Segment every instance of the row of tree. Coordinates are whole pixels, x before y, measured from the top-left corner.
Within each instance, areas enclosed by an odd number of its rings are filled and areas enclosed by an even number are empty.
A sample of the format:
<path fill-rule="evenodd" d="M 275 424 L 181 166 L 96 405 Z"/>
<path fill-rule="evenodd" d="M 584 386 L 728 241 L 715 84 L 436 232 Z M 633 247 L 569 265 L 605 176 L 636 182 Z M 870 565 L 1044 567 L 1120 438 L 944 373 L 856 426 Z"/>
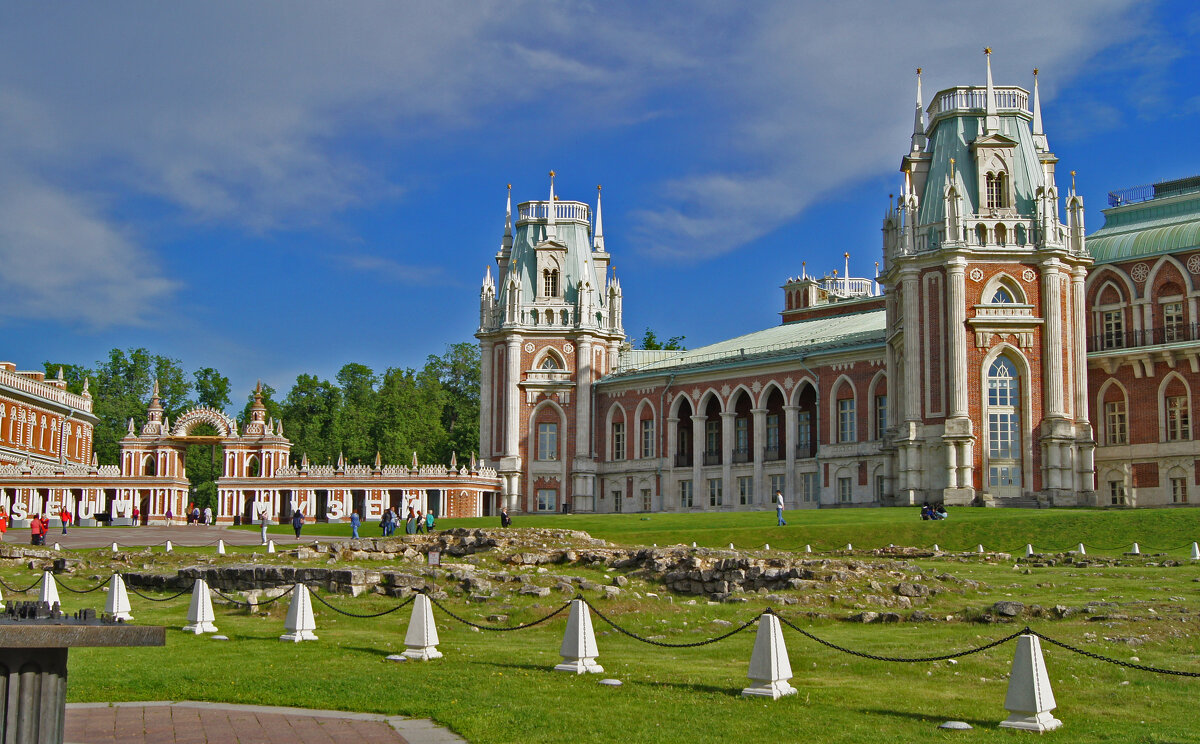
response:
<path fill-rule="evenodd" d="M 474 343 L 448 345 L 445 355 L 430 355 L 422 369 L 390 368 L 379 374 L 362 364 L 345 364 L 332 381 L 302 373 L 281 399 L 274 388 L 264 383 L 262 394 L 268 415 L 283 422 L 285 436 L 292 441 L 292 458 L 296 463 L 305 455 L 313 463 L 333 463 L 343 454 L 348 462 L 373 463 L 377 451 L 387 463 L 408 463 L 414 451 L 423 462 L 448 462 L 452 451 L 465 457 L 478 450 L 479 390 L 479 349 Z M 192 406 L 205 406 L 228 412 L 232 404 L 230 380 L 209 366 L 187 374 L 178 360 L 137 349 L 114 349 L 92 368 L 46 361 L 46 375 L 55 376 L 61 367 L 69 390 L 79 392 L 87 378 L 99 421 L 94 430 L 94 449 L 101 464 L 117 464 L 120 439 L 125 436 L 130 418 L 140 432 L 156 380 L 165 415 L 174 421 Z M 186 468 L 199 503 L 206 504 L 215 496 L 215 480 L 220 476 L 221 448 L 193 444 L 187 451 Z M 242 428 L 255 395 L 251 392 L 237 418 Z M 197 428 L 193 434 L 216 434 L 214 430 Z"/>

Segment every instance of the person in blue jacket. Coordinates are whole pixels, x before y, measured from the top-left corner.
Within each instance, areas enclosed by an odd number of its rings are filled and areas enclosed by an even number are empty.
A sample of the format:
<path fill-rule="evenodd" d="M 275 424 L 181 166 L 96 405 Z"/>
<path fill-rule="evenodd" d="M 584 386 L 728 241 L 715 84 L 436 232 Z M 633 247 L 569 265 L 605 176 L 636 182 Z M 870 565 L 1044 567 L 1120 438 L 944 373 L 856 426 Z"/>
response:
<path fill-rule="evenodd" d="M 352 537 L 356 539 L 359 538 L 359 527 L 361 523 L 360 517 L 357 511 L 352 512 L 350 521 L 352 529 Z"/>

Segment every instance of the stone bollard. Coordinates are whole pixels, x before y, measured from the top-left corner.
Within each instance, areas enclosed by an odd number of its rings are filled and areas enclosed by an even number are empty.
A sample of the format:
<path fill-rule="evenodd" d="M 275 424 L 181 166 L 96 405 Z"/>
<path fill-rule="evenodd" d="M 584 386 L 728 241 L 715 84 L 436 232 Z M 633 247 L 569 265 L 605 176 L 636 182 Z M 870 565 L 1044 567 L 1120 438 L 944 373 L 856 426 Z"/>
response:
<path fill-rule="evenodd" d="M 114 573 L 111 578 L 104 611 L 118 620 L 131 621 L 131 607 L 125 583 L 119 574 Z"/>
<path fill-rule="evenodd" d="M 314 633 L 315 629 L 315 619 L 312 609 L 311 600 L 307 586 L 301 583 L 295 583 L 293 593 L 285 621 L 285 634 L 280 636 L 280 641 L 287 641 L 298 642 L 310 640 L 314 641 L 319 639 Z"/>
<path fill-rule="evenodd" d="M 845 550 L 848 552 L 852 552 L 853 551 L 853 547 L 851 543 L 847 543 Z"/>
<path fill-rule="evenodd" d="M 810 544 L 806 544 L 805 549 L 805 553 L 812 553 L 812 548 Z"/>
<path fill-rule="evenodd" d="M 1086 555 L 1086 551 L 1085 547 L 1083 543 L 1078 543 L 1077 553 L 1080 555 Z"/>
<path fill-rule="evenodd" d="M 44 602 L 52 606 L 58 603 L 61 607 L 61 602 L 56 583 L 52 575 L 49 571 L 44 571 L 39 597 L 39 602 Z"/>
<path fill-rule="evenodd" d="M 581 599 L 574 599 L 572 603 L 567 625 L 560 651 L 563 661 L 554 667 L 554 670 L 578 674 L 591 673 L 602 673 L 603 669 L 596 661 L 598 650 L 587 604 Z"/>
<path fill-rule="evenodd" d="M 769 543 L 764 545 L 764 550 L 769 551 L 771 550 Z"/>
<path fill-rule="evenodd" d="M 1025 553 L 1026 557 L 1030 557 L 1034 555 L 1034 550 L 1031 544 L 1026 545 Z"/>
<path fill-rule="evenodd" d="M 117 553 L 118 551 L 118 544 L 114 541 L 111 545 L 111 552 L 113 553 Z"/>
<path fill-rule="evenodd" d="M 181 629 L 185 632 L 191 632 L 198 635 L 204 633 L 214 633 L 218 630 L 214 623 L 215 619 L 209 588 L 205 580 L 196 578 L 187 617 L 188 623 Z"/>
<path fill-rule="evenodd" d="M 1139 544 L 1136 542 L 1134 542 L 1130 553 L 1134 555 L 1141 555 Z"/>
<path fill-rule="evenodd" d="M 226 552 L 225 545 L 223 539 L 218 541 L 217 550 L 217 554 L 223 555 L 227 553 Z"/>
<path fill-rule="evenodd" d="M 2 594 L 2 592 L 0 592 L 0 611 L 4 611 L 4 604 Z"/>
<path fill-rule="evenodd" d="M 934 544 L 933 546 L 933 550 L 936 554 L 936 552 L 941 552 L 938 544 Z"/>
<path fill-rule="evenodd" d="M 796 689 L 787 682 L 793 676 L 779 618 L 772 612 L 768 611 L 759 617 L 757 633 L 747 676 L 754 684 L 743 689 L 742 696 L 763 696 L 775 699 L 796 693 Z"/>
<path fill-rule="evenodd" d="M 691 544 L 691 546 L 693 549 L 697 548 L 697 544 L 694 540 Z"/>
<path fill-rule="evenodd" d="M 1028 634 L 1018 637 L 1004 708 L 1012 715 L 1000 723 L 1000 727 L 1043 732 L 1059 728 L 1063 723 L 1051 715 L 1056 705 L 1040 646 L 1040 640 L 1037 636 Z"/>
<path fill-rule="evenodd" d="M 267 546 L 267 553 L 275 553 L 276 549 L 275 544 L 273 540 L 269 540 Z"/>
<path fill-rule="evenodd" d="M 980 554 L 982 554 L 985 552 L 983 547 L 982 544 L 978 544 L 977 547 L 976 552 Z"/>
<path fill-rule="evenodd" d="M 1191 548 L 1191 560 L 1200 560 L 1200 546 L 1197 542 L 1193 542 Z"/>
<path fill-rule="evenodd" d="M 730 543 L 728 549 L 731 550 L 735 550 L 734 543 Z"/>
<path fill-rule="evenodd" d="M 165 552 L 169 554 L 173 552 L 173 543 L 168 539 L 165 543 Z"/>
<path fill-rule="evenodd" d="M 53 544 L 53 548 L 52 549 L 57 552 L 62 550 L 60 543 L 57 542 Z"/>
<path fill-rule="evenodd" d="M 432 606 L 428 597 L 423 594 L 417 594 L 414 601 L 409 624 L 405 638 L 406 649 L 402 655 L 409 659 L 424 661 L 440 658 L 444 655 L 435 647 L 440 643 L 432 612 Z"/>

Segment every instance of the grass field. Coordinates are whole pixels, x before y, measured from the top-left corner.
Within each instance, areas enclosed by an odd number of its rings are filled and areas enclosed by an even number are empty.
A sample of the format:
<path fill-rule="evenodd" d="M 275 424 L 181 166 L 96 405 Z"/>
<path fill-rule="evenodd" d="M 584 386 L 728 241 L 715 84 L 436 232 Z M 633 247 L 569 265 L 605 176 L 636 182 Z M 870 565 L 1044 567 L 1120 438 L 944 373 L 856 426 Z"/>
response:
<path fill-rule="evenodd" d="M 508 742 L 723 742 L 728 741 L 909 742 L 932 738 L 979 742 L 1018 741 L 1030 734 L 999 729 L 1013 644 L 951 662 L 898 663 L 859 658 L 823 647 L 785 628 L 797 695 L 772 702 L 741 697 L 754 639 L 753 628 L 716 644 L 684 649 L 649 645 L 619 634 L 594 617 L 604 674 L 624 681 L 617 689 L 598 685 L 598 677 L 554 673 L 566 615 L 518 632 L 479 632 L 435 610 L 443 660 L 397 664 L 383 658 L 402 649 L 408 610 L 371 620 L 340 616 L 315 601 L 318 643 L 280 644 L 286 600 L 257 615 L 218 606 L 218 626 L 229 642 L 182 634 L 188 596 L 171 602 L 153 603 L 132 596 L 136 622 L 168 625 L 167 647 L 156 649 L 76 649 L 71 654 L 70 700 L 192 699 L 341 709 L 434 718 L 476 744 Z M 941 621 L 867 625 L 837 620 L 855 610 L 855 596 L 869 590 L 855 585 L 835 601 L 825 592 L 779 592 L 800 601 L 777 612 L 825 640 L 880 656 L 927 656 L 975 647 L 1029 625 L 1049 636 L 1119 660 L 1200 672 L 1200 567 L 1187 560 L 1168 568 L 1152 557 L 1122 560 L 1121 565 L 1036 567 L 987 557 L 945 556 L 913 561 L 924 575 L 948 574 L 982 583 L 979 590 L 935 595 L 921 609 Z M 1199 511 L 1063 511 L 955 510 L 946 522 L 920 522 L 911 510 L 788 512 L 789 526 L 776 529 L 773 512 L 708 515 L 519 516 L 514 526 L 569 527 L 624 544 L 667 543 L 785 547 L 904 544 L 1014 549 L 1025 545 L 1064 548 L 1080 542 L 1118 548 L 1137 539 L 1145 549 L 1188 546 L 1200 532 Z M 1061 742 L 1200 742 L 1192 716 L 1200 680 L 1131 670 L 1047 646 L 1046 655 L 1063 728 L 1045 737 Z M 710 603 L 701 598 L 674 596 L 635 574 L 619 599 L 601 600 L 597 591 L 585 593 L 607 615 L 640 635 L 680 644 L 714 637 L 755 616 L 770 604 L 765 596 L 749 594 L 744 603 Z M 480 604 L 470 604 L 443 572 L 438 583 L 450 593 L 447 608 L 478 623 L 501 613 L 511 625 L 538 619 L 571 597 L 557 593 L 542 599 L 513 595 Z M 968 621 L 1000 598 L 1050 606 L 1105 601 L 1113 605 L 1061 619 L 1031 618 L 996 625 Z M 359 613 L 386 610 L 399 599 L 325 595 L 336 606 Z M 243 549 L 221 561 L 290 562 L 291 558 Z M 613 574 L 587 565 L 552 568 L 606 584 Z M 5 581 L 24 587 L 37 577 L 26 566 L 4 566 Z M 102 603 L 101 596 L 61 592 L 68 610 Z M 76 588 L 92 587 L 103 572 L 95 568 L 61 580 Z M 173 565 L 161 554 L 134 555 L 135 568 Z M 966 720 L 975 730 L 946 733 L 934 728 L 944 720 Z M 479 555 L 480 569 L 497 570 L 491 556 Z M 173 563 L 188 561 L 185 549 L 177 549 Z M 211 550 L 193 555 L 198 560 L 214 560 Z M 88 560 L 103 562 L 105 551 L 94 551 Z M 469 527 L 471 519 L 439 524 Z M 530 567 L 530 582 L 546 580 Z"/>

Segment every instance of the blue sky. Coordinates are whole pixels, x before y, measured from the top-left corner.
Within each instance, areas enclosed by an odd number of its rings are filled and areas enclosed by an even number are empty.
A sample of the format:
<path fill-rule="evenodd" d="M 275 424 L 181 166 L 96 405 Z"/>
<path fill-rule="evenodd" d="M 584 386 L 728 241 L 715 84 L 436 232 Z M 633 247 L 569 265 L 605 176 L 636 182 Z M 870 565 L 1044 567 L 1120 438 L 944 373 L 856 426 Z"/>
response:
<path fill-rule="evenodd" d="M 626 330 L 685 336 L 691 347 L 776 324 L 781 304 L 780 284 L 806 261 L 811 272 L 838 269 L 849 250 L 852 275 L 869 275 L 880 252 L 880 222 L 911 130 L 915 67 L 923 66 L 926 103 L 940 87 L 984 82 L 983 46 L 990 46 L 996 83 L 1029 86 L 1038 66 L 1046 130 L 1062 176 L 1076 169 L 1091 232 L 1099 227 L 1108 190 L 1199 173 L 1200 6 L 1190 3 L 1085 2 L 549 3 L 545 2 L 157 3 L 4 3 L 0 8 L 0 356 L 28 370 L 48 359 L 91 365 L 113 347 L 139 346 L 180 359 L 188 370 L 210 365 L 232 378 L 239 402 L 258 377 L 284 391 L 300 372 L 332 377 L 345 362 L 416 368 L 451 342 L 474 339 L 480 279 L 501 243 L 506 183 L 517 201 L 545 198 L 552 168 L 560 197 L 594 202 L 596 184 L 604 184 L 606 243 L 624 289 Z"/>

